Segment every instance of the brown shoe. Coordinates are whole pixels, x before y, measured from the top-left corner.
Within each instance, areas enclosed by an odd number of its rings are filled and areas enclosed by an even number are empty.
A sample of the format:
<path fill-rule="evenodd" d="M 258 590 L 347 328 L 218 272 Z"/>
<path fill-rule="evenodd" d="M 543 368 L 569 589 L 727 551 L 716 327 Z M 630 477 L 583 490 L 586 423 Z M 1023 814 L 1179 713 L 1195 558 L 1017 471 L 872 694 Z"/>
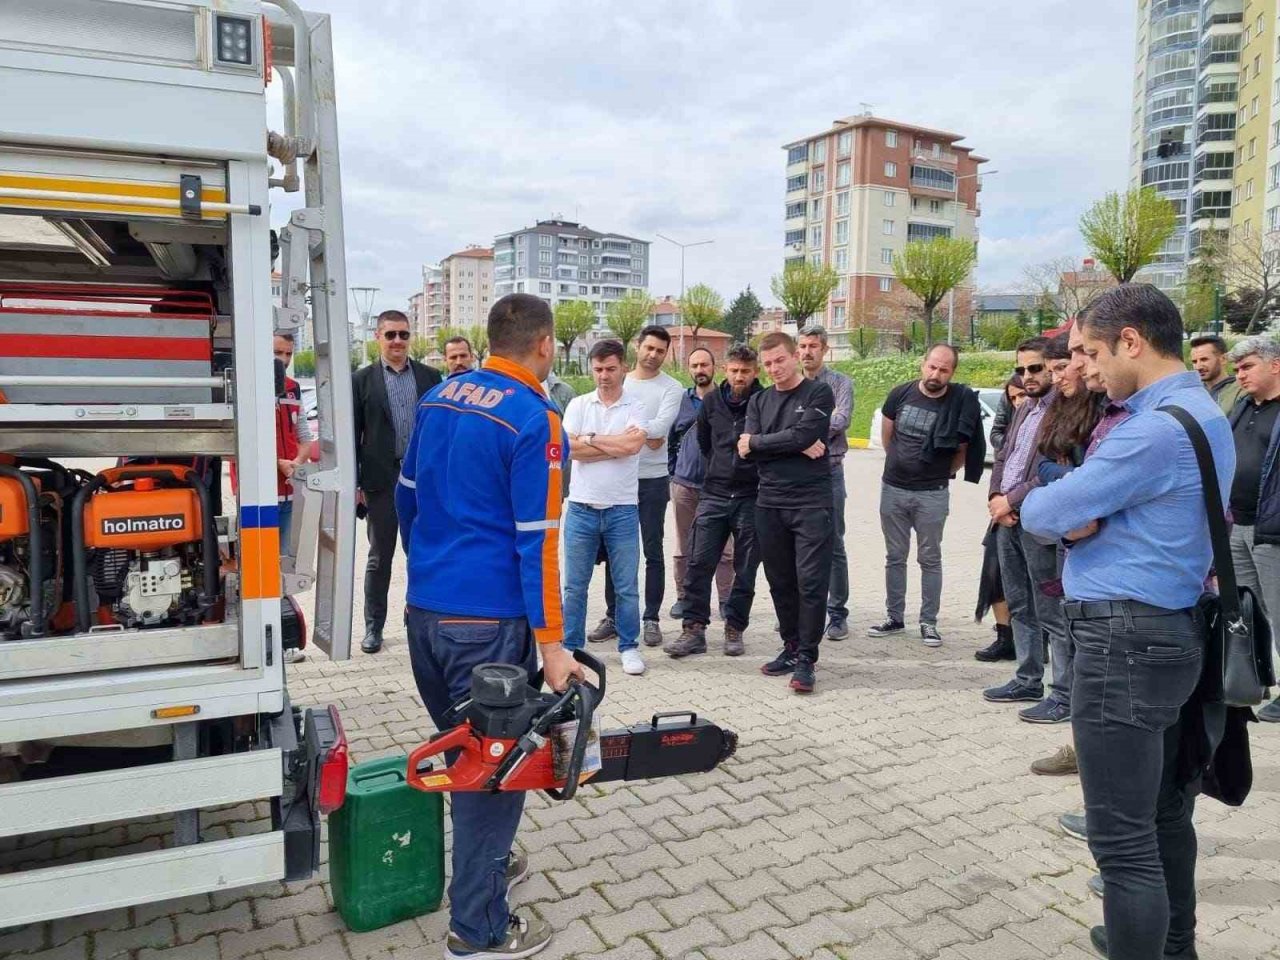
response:
<path fill-rule="evenodd" d="M 705 630 L 704 626 L 698 623 L 686 622 L 679 637 L 663 645 L 663 651 L 673 658 L 682 658 L 692 655 L 705 653 L 707 649 Z"/>
<path fill-rule="evenodd" d="M 723 651 L 726 656 L 741 656 L 745 651 L 745 647 L 743 639 L 743 632 L 726 624 L 724 628 L 724 636 Z"/>
<path fill-rule="evenodd" d="M 1056 776 L 1078 774 L 1078 768 L 1076 754 L 1072 745 L 1062 746 L 1053 756 L 1034 761 L 1031 765 L 1031 771 L 1039 775 Z"/>

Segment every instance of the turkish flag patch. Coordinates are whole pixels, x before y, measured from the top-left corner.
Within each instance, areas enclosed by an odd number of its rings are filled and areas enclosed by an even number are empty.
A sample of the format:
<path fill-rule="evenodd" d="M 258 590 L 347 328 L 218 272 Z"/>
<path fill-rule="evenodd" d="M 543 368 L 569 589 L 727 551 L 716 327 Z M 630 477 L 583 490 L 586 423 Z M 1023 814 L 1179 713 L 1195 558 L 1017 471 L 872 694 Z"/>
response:
<path fill-rule="evenodd" d="M 563 449 L 561 444 L 552 442 L 546 445 L 546 458 L 549 463 L 558 463 L 562 461 L 563 457 Z"/>

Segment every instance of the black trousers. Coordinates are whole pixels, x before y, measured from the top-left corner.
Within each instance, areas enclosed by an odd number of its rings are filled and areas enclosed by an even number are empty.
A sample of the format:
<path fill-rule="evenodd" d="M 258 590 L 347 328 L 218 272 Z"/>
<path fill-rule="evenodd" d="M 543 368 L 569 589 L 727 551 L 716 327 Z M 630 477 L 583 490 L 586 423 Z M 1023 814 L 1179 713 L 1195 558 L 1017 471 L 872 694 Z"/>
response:
<path fill-rule="evenodd" d="M 683 619 L 706 626 L 710 621 L 710 601 L 713 582 L 723 551 L 730 536 L 734 538 L 734 580 L 727 604 L 726 624 L 741 631 L 747 628 L 755 592 L 755 582 L 760 559 L 755 526 L 755 498 L 732 499 L 712 497 L 704 493 L 700 496 L 691 535 L 692 544 L 683 587 L 684 592 Z"/>
<path fill-rule="evenodd" d="M 823 505 L 794 508 L 756 506 L 755 517 L 756 538 L 767 576 L 785 650 L 811 662 L 817 663 L 819 647 L 826 625 L 826 608 L 833 554 L 833 523 L 831 499 Z"/>
<path fill-rule="evenodd" d="M 1198 610 L 1168 610 L 1130 601 L 1068 603 L 1064 606 L 1069 636 L 1075 643 L 1074 682 L 1071 689 L 1072 725 L 1088 824 L 1088 842 L 1105 884 L 1103 910 L 1110 956 L 1116 960 L 1158 960 L 1167 952 L 1178 952 L 1193 944 L 1196 919 L 1195 869 L 1197 854 L 1193 791 L 1177 780 L 1177 761 L 1181 736 L 1181 709 L 1197 687 L 1204 657 L 1204 642 Z"/>
<path fill-rule="evenodd" d="M 367 533 L 370 546 L 364 581 L 364 610 L 366 631 L 383 629 L 387 617 L 388 595 L 393 561 L 400 534 L 393 490 L 365 492 L 367 515 Z"/>
<path fill-rule="evenodd" d="M 658 621 L 663 601 L 666 574 L 663 546 L 666 510 L 670 497 L 669 478 L 639 479 L 638 498 L 639 521 L 644 561 L 644 583 L 642 621 Z M 605 580 L 605 597 L 608 617 L 613 618 L 615 610 L 615 592 L 609 568 L 606 561 Z"/>

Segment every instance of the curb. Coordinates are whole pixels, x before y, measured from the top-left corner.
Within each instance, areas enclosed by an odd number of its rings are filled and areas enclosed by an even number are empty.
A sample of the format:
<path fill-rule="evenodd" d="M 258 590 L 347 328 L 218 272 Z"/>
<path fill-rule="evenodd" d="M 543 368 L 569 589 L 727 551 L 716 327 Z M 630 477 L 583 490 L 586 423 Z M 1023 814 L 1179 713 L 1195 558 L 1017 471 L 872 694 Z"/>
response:
<path fill-rule="evenodd" d="M 870 439 L 864 438 L 848 438 L 848 444 L 850 448 L 863 449 L 869 448 Z"/>

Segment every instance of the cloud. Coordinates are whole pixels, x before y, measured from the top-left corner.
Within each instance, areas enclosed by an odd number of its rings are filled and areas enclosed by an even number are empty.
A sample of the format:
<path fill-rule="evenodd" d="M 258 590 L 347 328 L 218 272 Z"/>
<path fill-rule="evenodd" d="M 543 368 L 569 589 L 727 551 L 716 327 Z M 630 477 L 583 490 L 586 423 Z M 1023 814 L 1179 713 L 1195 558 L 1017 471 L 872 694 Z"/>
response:
<path fill-rule="evenodd" d="M 990 163 L 982 197 L 980 283 L 987 288 L 1015 282 L 1025 264 L 1081 251 L 1075 223 L 1089 201 L 1126 184 L 1134 26 L 1132 9 L 1113 0 L 1047 0 L 1001 7 L 997 17 L 982 0 L 922 0 L 911 7 L 829 0 L 798 6 L 758 0 L 653 0 L 628 6 L 547 0 L 536 3 L 444 4 L 406 0 L 311 0 L 306 6 L 333 14 L 350 283 L 380 288 L 379 306 L 400 306 L 419 285 L 421 264 L 557 213 L 595 227 L 654 240 L 651 290 L 655 295 L 679 291 L 680 251 L 655 235 L 716 242 L 686 252 L 686 282 L 709 282 L 729 298 L 748 283 L 768 302 L 768 280 L 782 265 L 784 142 L 819 131 L 869 101 L 877 115 L 960 132 Z"/>

